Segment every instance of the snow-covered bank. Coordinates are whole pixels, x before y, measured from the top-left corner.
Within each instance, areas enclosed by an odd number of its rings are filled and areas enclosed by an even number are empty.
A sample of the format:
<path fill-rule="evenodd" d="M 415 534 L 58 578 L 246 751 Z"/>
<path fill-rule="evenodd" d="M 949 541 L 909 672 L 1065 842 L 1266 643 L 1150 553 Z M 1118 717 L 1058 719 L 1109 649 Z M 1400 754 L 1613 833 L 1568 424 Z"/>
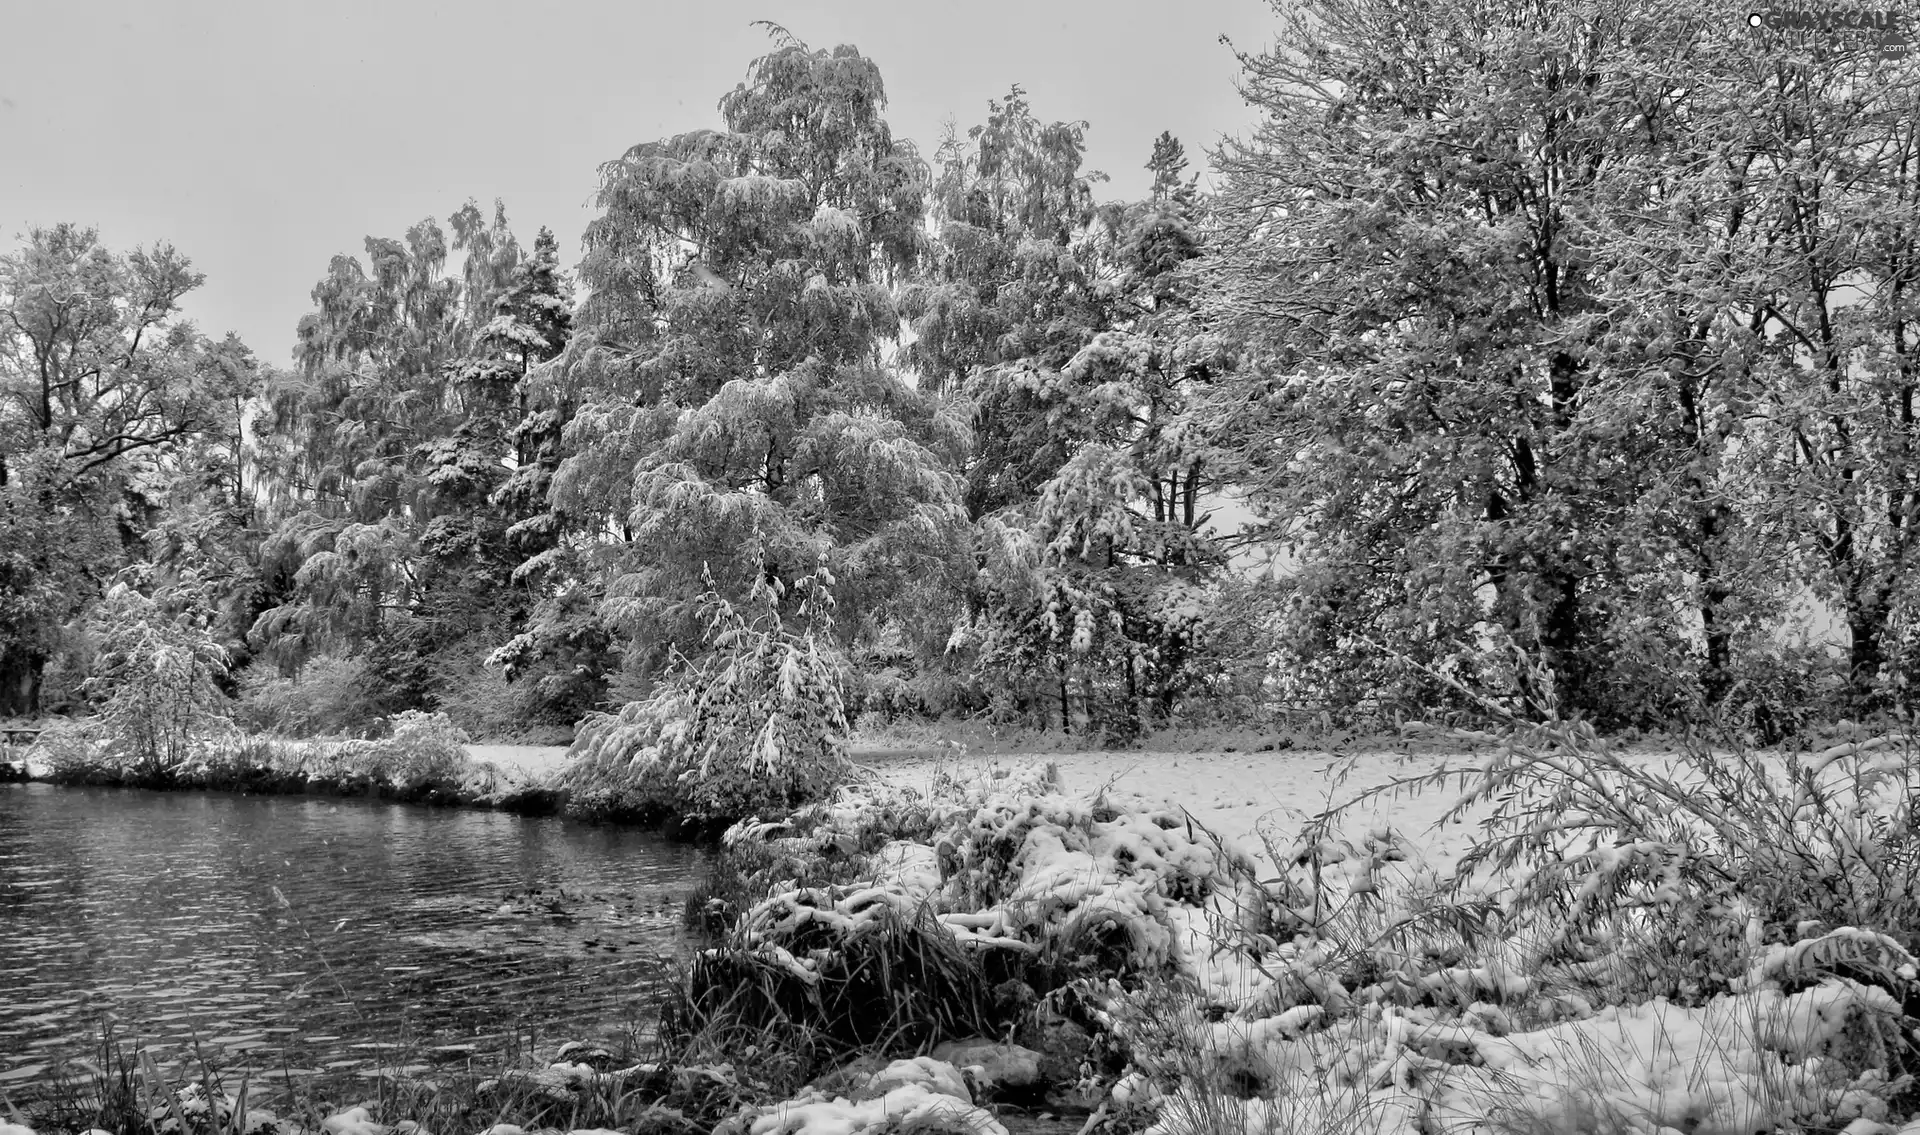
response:
<path fill-rule="evenodd" d="M 0 780 L 26 780 L 68 785 L 241 792 L 250 794 L 373 797 L 401 802 L 464 806 L 545 815 L 557 811 L 563 799 L 542 773 L 529 772 L 517 764 L 477 760 L 436 721 L 404 722 L 392 737 L 379 740 L 297 739 L 230 733 L 205 741 L 189 757 L 171 763 L 132 759 L 87 733 L 85 724 L 63 722 L 42 732 L 37 744 L 7 755 Z"/>
<path fill-rule="evenodd" d="M 936 772 L 999 765 L 1011 768 L 1055 766 L 1068 790 L 1094 792 L 1107 785 L 1122 791 L 1166 798 L 1189 809 L 1224 834 L 1257 850 L 1260 830 L 1288 840 L 1300 820 L 1364 789 L 1387 783 L 1392 778 L 1429 772 L 1448 761 L 1457 766 L 1467 758 L 1378 752 L 1341 756 L 1319 751 L 1267 752 L 1084 751 L 1043 754 L 984 754 L 952 758 L 923 753 L 879 753 L 855 747 L 855 759 L 898 785 L 925 791 Z M 476 760 L 536 778 L 553 775 L 566 765 L 567 747 L 471 744 L 465 750 Z M 1424 829 L 1443 809 L 1437 801 L 1425 800 L 1360 812 L 1354 817 Z M 1432 850 L 1443 858 L 1465 840 L 1464 828 L 1458 838 L 1435 842 Z"/>
<path fill-rule="evenodd" d="M 779 855 L 885 842 L 856 881 L 777 894 L 745 915 L 743 943 L 764 962 L 759 978 L 829 989 L 870 961 L 841 961 L 866 929 L 925 909 L 964 946 L 1003 958 L 1074 957 L 1094 970 L 1066 985 L 1132 1062 L 1109 1097 L 1161 1135 L 1241 1130 L 1404 1133 L 1480 1129 L 1762 1132 L 1808 1129 L 1912 1133 L 1919 983 L 1910 934 L 1913 773 L 1910 746 L 1891 738 L 1803 756 L 1621 754 L 1572 729 L 1479 759 L 1396 754 L 1104 753 L 1007 757 L 997 779 L 989 761 L 888 760 L 880 783 L 760 835 Z M 1493 760 L 1491 777 L 1369 799 L 1332 832 L 1300 841 L 1297 822 L 1366 789 Z M 1447 891 L 1444 869 L 1495 840 L 1520 841 L 1521 862 L 1474 875 L 1476 889 Z M 1269 836 L 1278 855 L 1249 867 L 1250 837 Z M 805 1096 L 788 1113 L 814 1115 L 827 1103 Z M 1050 759 L 1059 781 L 1036 779 L 1034 767 Z M 818 1121 L 857 1131 L 857 1114 Z M 1847 898 L 1820 881 L 1847 878 Z"/>
<path fill-rule="evenodd" d="M 1287 847 L 1307 818 L 1396 779 L 1431 773 L 1443 767 L 1462 767 L 1472 759 L 1460 754 L 1447 755 L 1377 752 L 1337 755 L 1319 751 L 1253 752 L 1088 751 L 1044 755 L 985 755 L 955 759 L 911 758 L 874 761 L 873 766 L 892 784 L 927 792 L 935 776 L 997 765 L 1010 768 L 1054 766 L 1065 791 L 1093 795 L 1105 790 L 1164 800 L 1191 812 L 1196 819 L 1252 855 L 1264 858 L 1267 841 Z M 1443 792 L 1374 803 L 1355 809 L 1343 824 L 1354 832 L 1388 824 L 1416 840 L 1432 863 L 1447 866 L 1471 843 L 1471 822 L 1429 832 L 1453 799 Z"/>

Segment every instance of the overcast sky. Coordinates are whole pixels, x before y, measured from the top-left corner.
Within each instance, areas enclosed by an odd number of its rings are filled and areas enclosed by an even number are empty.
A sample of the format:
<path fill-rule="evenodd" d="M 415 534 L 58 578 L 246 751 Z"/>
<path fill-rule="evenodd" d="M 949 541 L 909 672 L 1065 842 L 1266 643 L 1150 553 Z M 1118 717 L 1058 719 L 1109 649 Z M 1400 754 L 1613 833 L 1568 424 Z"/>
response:
<path fill-rule="evenodd" d="M 773 43 L 752 20 L 772 19 L 815 48 L 851 42 L 881 67 L 894 135 L 912 139 L 929 157 L 949 116 L 963 129 L 985 118 L 988 101 L 1020 82 L 1040 118 L 1088 120 L 1089 165 L 1112 176 L 1101 197 L 1143 195 L 1151 140 L 1163 129 L 1182 137 L 1197 171 L 1222 134 L 1243 134 L 1255 120 L 1236 92 L 1237 65 L 1221 34 L 1246 51 L 1266 47 L 1276 20 L 1266 0 L 988 0 L 939 4 L 709 0 L 542 3 L 281 2 L 277 0 L 60 2 L 9 5 L 0 17 L 0 239 L 10 251 L 27 228 L 69 221 L 95 226 L 115 250 L 169 240 L 208 278 L 186 304 L 206 332 L 237 331 L 265 361 L 285 364 L 311 288 L 335 253 L 362 254 L 366 234 L 397 236 L 426 215 L 444 219 L 466 199 L 504 199 L 513 229 L 528 243 L 541 224 L 553 228 L 571 267 L 601 164 L 636 143 L 720 123 L 715 103 Z"/>

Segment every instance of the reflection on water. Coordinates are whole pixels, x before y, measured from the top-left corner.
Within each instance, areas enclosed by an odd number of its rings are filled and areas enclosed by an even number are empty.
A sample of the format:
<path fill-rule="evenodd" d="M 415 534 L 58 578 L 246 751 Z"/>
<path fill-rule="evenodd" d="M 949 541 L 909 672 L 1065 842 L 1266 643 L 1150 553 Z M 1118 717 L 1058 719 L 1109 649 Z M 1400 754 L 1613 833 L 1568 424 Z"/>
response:
<path fill-rule="evenodd" d="M 536 1028 L 542 1038 L 601 1035 L 643 1015 L 665 959 L 687 945 L 676 925 L 681 900 L 702 869 L 702 853 L 647 833 L 480 811 L 430 809 L 361 801 L 0 784 L 0 1090 L 47 1082 L 67 1060 L 92 1055 L 104 1021 L 123 1039 L 146 1043 L 163 1064 L 191 1057 L 195 1043 L 224 1066 L 295 1077 L 371 1075 L 400 1062 L 492 1052 Z"/>

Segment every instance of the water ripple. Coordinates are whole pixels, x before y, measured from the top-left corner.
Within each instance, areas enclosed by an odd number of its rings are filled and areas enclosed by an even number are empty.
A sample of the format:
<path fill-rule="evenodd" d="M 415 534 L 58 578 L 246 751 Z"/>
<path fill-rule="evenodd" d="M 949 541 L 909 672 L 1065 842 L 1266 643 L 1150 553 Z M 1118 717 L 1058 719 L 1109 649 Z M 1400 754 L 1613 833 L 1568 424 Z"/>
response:
<path fill-rule="evenodd" d="M 420 808 L 361 801 L 0 785 L 0 990 L 0 1083 L 12 1088 L 52 1080 L 70 1060 L 93 1058 L 102 1027 L 150 1046 L 163 1063 L 205 1058 L 288 1077 L 369 1074 L 392 1066 L 399 1051 L 418 1059 L 461 1060 L 535 1031 L 590 1035 L 643 1016 L 665 960 L 688 946 L 676 924 L 680 901 L 705 865 L 702 854 L 646 833 L 488 812 Z"/>

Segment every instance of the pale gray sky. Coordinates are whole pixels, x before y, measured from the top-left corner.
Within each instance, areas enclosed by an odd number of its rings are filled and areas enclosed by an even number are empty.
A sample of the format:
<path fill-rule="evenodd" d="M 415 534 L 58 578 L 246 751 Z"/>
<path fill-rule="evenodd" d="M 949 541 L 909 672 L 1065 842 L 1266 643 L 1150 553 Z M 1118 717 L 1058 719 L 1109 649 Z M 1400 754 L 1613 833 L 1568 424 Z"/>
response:
<path fill-rule="evenodd" d="M 285 363 L 311 288 L 335 253 L 362 254 L 366 234 L 397 236 L 426 215 L 444 219 L 466 199 L 504 199 L 512 226 L 527 243 L 542 223 L 554 229 L 569 267 L 576 261 L 599 165 L 638 142 L 719 123 L 716 102 L 773 43 L 752 20 L 776 20 L 814 48 L 852 42 L 879 65 L 888 91 L 890 126 L 930 155 L 949 116 L 964 130 L 1017 81 L 1043 119 L 1088 119 L 1089 165 L 1112 176 L 1101 197 L 1141 196 L 1150 180 L 1142 168 L 1157 133 L 1170 129 L 1186 143 L 1196 171 L 1222 134 L 1243 134 L 1255 120 L 1234 89 L 1239 69 L 1221 34 L 1245 51 L 1265 48 L 1276 24 L 1267 0 L 983 0 L 942 4 L 711 0 L 555 3 L 281 2 L 274 0 L 111 0 L 89 3 L 46 2 L 0 8 L 0 243 L 10 250 L 27 228 L 68 220 L 97 227 L 114 249 L 170 240 L 208 277 L 187 311 L 210 334 L 236 330 L 266 362 Z"/>

